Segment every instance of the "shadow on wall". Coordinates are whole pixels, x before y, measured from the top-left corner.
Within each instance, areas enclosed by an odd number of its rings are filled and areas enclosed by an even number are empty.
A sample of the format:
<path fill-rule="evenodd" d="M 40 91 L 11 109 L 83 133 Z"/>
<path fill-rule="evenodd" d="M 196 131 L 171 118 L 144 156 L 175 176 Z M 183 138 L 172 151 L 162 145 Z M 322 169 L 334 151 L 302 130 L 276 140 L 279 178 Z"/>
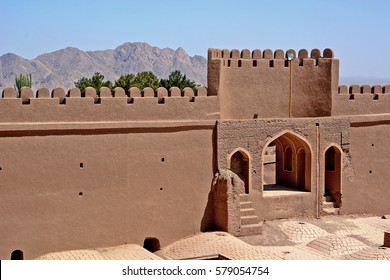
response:
<path fill-rule="evenodd" d="M 212 191 L 211 189 L 208 195 L 208 199 L 206 207 L 204 211 L 203 217 L 201 221 L 200 231 L 203 232 L 211 231 L 215 231 L 216 229 L 214 223 L 214 200 Z M 214 179 L 213 178 L 211 185 L 212 187 L 213 183 Z"/>
<path fill-rule="evenodd" d="M 207 202 L 201 222 L 200 229 L 201 232 L 214 231 L 216 230 L 214 218 L 214 196 L 212 191 L 214 180 L 214 178 L 212 178 L 210 186 L 210 189 Z M 213 174 L 216 174 L 217 170 L 217 158 L 216 153 L 217 149 L 216 132 L 216 126 L 213 130 L 212 136 L 213 150 L 212 162 L 213 166 Z"/>

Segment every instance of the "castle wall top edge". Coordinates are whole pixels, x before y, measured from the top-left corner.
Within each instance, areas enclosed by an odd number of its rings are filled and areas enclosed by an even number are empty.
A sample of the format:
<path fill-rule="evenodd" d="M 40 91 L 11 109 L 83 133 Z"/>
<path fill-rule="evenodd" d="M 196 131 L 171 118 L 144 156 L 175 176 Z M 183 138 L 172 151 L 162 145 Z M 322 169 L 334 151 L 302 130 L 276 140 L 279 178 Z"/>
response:
<path fill-rule="evenodd" d="M 63 98 L 86 97 L 100 98 L 121 97 L 128 97 L 132 98 L 137 97 L 154 97 L 158 98 L 171 97 L 186 97 L 190 98 L 197 97 L 208 97 L 207 88 L 203 86 L 197 88 L 194 90 L 188 86 L 181 91 L 179 87 L 166 88 L 160 87 L 155 90 L 149 87 L 142 89 L 136 87 L 132 87 L 127 91 L 120 87 L 116 87 L 112 91 L 107 87 L 101 87 L 99 91 L 96 91 L 93 87 L 88 87 L 82 92 L 77 88 L 70 89 L 66 92 L 64 88 L 55 88 L 51 91 L 45 87 L 40 88 L 34 93 L 32 89 L 28 87 L 23 87 L 20 92 L 20 96 L 17 95 L 15 88 L 9 87 L 4 88 L 1 95 L 1 98 L 19 98 L 23 99 L 38 98 Z"/>
<path fill-rule="evenodd" d="M 297 52 L 293 49 L 291 49 L 284 51 L 280 49 L 273 51 L 270 49 L 265 49 L 262 51 L 259 49 L 255 49 L 251 51 L 247 49 L 244 49 L 240 51 L 237 49 L 227 50 L 229 49 L 208 48 L 208 58 L 211 59 L 288 59 L 288 54 L 292 55 L 293 59 L 301 59 L 310 58 L 314 59 L 323 58 L 334 59 L 334 53 L 332 49 L 328 48 L 324 49 L 322 52 L 318 49 L 314 49 L 309 52 L 305 49 L 301 49 Z"/>

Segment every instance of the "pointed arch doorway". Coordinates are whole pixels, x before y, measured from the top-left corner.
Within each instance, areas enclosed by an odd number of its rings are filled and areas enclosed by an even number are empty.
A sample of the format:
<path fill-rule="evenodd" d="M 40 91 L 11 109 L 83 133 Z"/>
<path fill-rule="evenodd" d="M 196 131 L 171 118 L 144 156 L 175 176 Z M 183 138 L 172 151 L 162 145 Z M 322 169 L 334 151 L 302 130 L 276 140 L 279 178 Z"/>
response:
<path fill-rule="evenodd" d="M 329 200 L 333 202 L 336 208 L 341 206 L 341 150 L 335 146 L 331 146 L 326 150 L 325 155 L 325 171 L 324 178 L 325 176 L 324 183 L 324 196 Z"/>
<path fill-rule="evenodd" d="M 247 153 L 240 149 L 239 149 L 232 154 L 230 158 L 230 170 L 236 174 L 237 174 L 240 179 L 244 182 L 245 193 L 247 194 L 249 193 L 250 171 L 249 173 L 250 166 L 250 162 L 249 157 Z"/>
<path fill-rule="evenodd" d="M 304 138 L 292 132 L 285 132 L 275 137 L 270 141 L 268 143 L 263 151 L 263 166 L 262 175 L 263 191 L 283 191 L 287 192 L 292 191 L 311 191 L 311 156 L 312 154 L 310 146 Z"/>

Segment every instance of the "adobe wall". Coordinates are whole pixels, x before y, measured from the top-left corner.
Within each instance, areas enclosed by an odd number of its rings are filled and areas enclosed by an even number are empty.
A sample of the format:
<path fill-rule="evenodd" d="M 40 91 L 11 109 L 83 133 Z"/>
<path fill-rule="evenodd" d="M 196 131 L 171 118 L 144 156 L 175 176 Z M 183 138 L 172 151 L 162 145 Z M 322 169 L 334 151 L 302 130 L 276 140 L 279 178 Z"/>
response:
<path fill-rule="evenodd" d="M 17 98 L 14 88 L 5 88 L 0 99 L 0 118 L 3 123 L 32 122 L 46 122 L 123 121 L 195 120 L 210 120 L 219 118 L 219 101 L 217 96 L 208 96 L 206 88 L 200 87 L 194 92 L 191 88 L 186 88 L 182 91 L 178 88 L 172 88 L 168 90 L 164 88 L 160 88 L 155 91 L 150 88 L 146 88 L 141 91 L 137 88 L 131 88 L 127 93 L 121 88 L 116 88 L 113 93 L 107 88 L 101 88 L 98 94 L 93 88 L 87 88 L 83 94 L 76 88 L 69 90 L 66 94 L 62 88 L 57 88 L 50 92 L 47 88 L 41 88 L 35 94 L 28 88 L 22 88 L 21 97 Z"/>
<path fill-rule="evenodd" d="M 390 111 L 390 85 L 381 86 L 379 85 L 372 86 L 368 85 L 353 85 L 349 87 L 345 86 L 339 86 L 337 94 L 333 94 L 333 102 L 332 115 L 338 116 L 349 115 L 365 115 L 389 113 Z"/>
<path fill-rule="evenodd" d="M 317 215 L 317 204 L 321 207 L 324 192 L 325 160 L 324 156 L 326 149 L 333 145 L 343 148 L 343 159 L 349 157 L 349 123 L 347 118 L 306 118 L 304 119 L 267 119 L 227 121 L 222 120 L 217 122 L 217 149 L 218 169 L 229 169 L 229 160 L 232 153 L 238 150 L 248 153 L 250 161 L 250 179 L 249 194 L 256 210 L 256 215 L 265 220 L 303 216 L 313 217 Z M 310 192 L 300 192 L 292 193 L 286 196 L 269 196 L 270 192 L 263 191 L 263 164 L 266 160 L 263 156 L 263 152 L 269 143 L 286 132 L 294 134 L 302 139 L 309 145 L 311 152 L 311 171 Z M 351 171 L 349 166 L 342 171 L 348 175 Z M 319 163 L 317 167 L 317 158 Z"/>
<path fill-rule="evenodd" d="M 367 213 L 381 215 L 390 213 L 390 193 L 389 189 L 390 175 L 389 171 L 390 163 L 389 134 L 390 136 L 390 114 L 385 114 L 374 116 L 360 116 L 350 117 L 351 125 L 350 163 L 353 167 L 354 172 L 344 180 L 344 184 L 342 214 L 359 213 L 357 214 Z"/>
<path fill-rule="evenodd" d="M 292 117 L 307 117 L 330 116 L 332 108 L 332 92 L 337 92 L 339 60 L 334 59 L 333 50 L 325 49 L 322 54 L 318 49 L 311 50 L 310 57 L 307 50 L 300 50 L 297 56 L 295 50 L 289 50 L 285 53 L 292 53 L 295 59 L 291 62 L 286 60 L 284 51 L 280 50 L 272 51 L 268 49 L 263 51 L 255 50 L 251 52 L 245 49 L 241 51 L 235 50 L 230 51 L 217 49 L 208 49 L 208 85 L 209 95 L 215 95 L 220 97 L 221 111 L 221 119 L 277 118 L 289 117 L 290 85 L 290 62 L 292 69 Z"/>
<path fill-rule="evenodd" d="M 48 252 L 64 250 L 100 247 L 134 243 L 142 245 L 145 237 L 158 237 L 162 246 L 199 231 L 210 222 L 211 216 L 207 202 L 214 170 L 214 121 L 182 122 L 98 122 L 57 124 L 47 123 L 1 124 L 0 129 L 0 229 L 0 259 L 9 259 L 12 251 L 18 249 L 23 250 L 25 258 L 30 259 Z M 18 106 L 34 106 L 33 102 L 29 105 Z"/>

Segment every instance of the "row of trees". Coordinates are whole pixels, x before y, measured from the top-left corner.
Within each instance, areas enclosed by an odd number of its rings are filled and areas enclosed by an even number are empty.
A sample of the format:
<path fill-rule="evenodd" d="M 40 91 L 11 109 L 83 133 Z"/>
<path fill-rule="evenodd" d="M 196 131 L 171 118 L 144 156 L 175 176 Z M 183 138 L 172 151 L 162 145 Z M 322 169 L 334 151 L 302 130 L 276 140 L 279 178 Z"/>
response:
<path fill-rule="evenodd" d="M 158 87 L 163 87 L 168 88 L 173 87 L 177 87 L 181 89 L 188 87 L 195 89 L 196 85 L 195 82 L 190 80 L 183 74 L 178 70 L 174 70 L 176 71 L 171 72 L 168 79 L 159 79 L 153 72 L 149 71 L 145 71 L 134 74 L 121 75 L 113 84 L 111 81 L 104 81 L 104 76 L 98 72 L 97 72 L 90 78 L 83 77 L 74 83 L 75 87 L 79 88 L 83 92 L 86 87 L 93 87 L 97 91 L 103 86 L 112 89 L 116 87 L 121 87 L 127 91 L 132 87 L 137 87 L 141 89 L 148 87 L 152 87 L 155 91 Z"/>
<path fill-rule="evenodd" d="M 97 72 L 90 78 L 83 77 L 74 83 L 75 87 L 79 88 L 83 92 L 86 87 L 94 87 L 98 92 L 101 87 L 107 87 L 112 90 L 116 87 L 121 87 L 128 91 L 132 87 L 137 87 L 141 89 L 148 87 L 152 87 L 155 91 L 159 87 L 171 88 L 172 87 L 179 87 L 182 91 L 185 87 L 189 87 L 195 89 L 196 85 L 195 82 L 187 78 L 185 74 L 183 74 L 178 69 L 170 73 L 168 79 L 159 79 L 152 71 L 145 71 L 134 74 L 121 75 L 113 84 L 111 81 L 104 81 L 104 76 L 98 72 Z M 32 87 L 32 78 L 31 74 L 25 75 L 19 74 L 21 75 L 15 77 L 15 86 L 14 86 L 18 96 L 20 96 L 21 87 Z"/>

